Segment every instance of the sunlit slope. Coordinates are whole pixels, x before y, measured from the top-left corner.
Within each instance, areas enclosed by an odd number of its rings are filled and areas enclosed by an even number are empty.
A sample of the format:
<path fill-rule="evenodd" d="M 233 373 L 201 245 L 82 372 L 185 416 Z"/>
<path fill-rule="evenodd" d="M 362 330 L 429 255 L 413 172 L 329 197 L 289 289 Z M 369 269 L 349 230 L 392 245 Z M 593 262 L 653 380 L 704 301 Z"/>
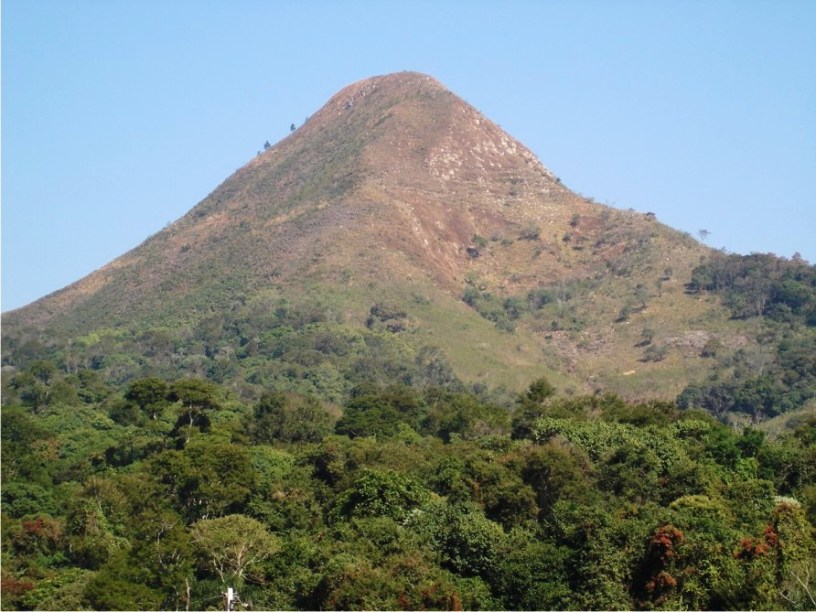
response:
<path fill-rule="evenodd" d="M 732 343 L 744 341 L 718 304 L 687 295 L 682 288 L 707 250 L 689 237 L 663 225 L 649 213 L 614 210 L 572 192 L 522 144 L 429 76 L 408 72 L 372 78 L 345 87 L 291 135 L 248 162 L 182 218 L 93 274 L 4 318 L 4 332 L 9 338 L 47 334 L 52 341 L 86 335 L 101 329 L 181 329 L 252 300 L 253 296 L 268 289 L 335 302 L 340 322 L 362 326 L 370 306 L 386 297 L 399 302 L 413 322 L 404 342 L 437 345 L 464 379 L 517 387 L 543 371 L 577 390 L 610 387 L 633 395 L 671 395 L 706 372 L 697 346 L 713 333 Z M 645 355 L 647 331 L 664 354 Z"/>

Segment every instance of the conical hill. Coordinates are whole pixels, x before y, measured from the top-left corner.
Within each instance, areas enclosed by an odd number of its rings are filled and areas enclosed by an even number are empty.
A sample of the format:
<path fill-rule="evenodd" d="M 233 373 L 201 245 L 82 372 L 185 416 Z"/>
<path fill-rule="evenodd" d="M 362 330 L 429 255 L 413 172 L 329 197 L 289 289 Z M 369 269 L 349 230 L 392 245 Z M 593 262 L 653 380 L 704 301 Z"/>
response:
<path fill-rule="evenodd" d="M 706 372 L 696 344 L 727 318 L 724 311 L 683 293 L 692 268 L 709 251 L 686 235 L 662 225 L 649 213 L 615 210 L 573 193 L 522 144 L 430 76 L 407 72 L 366 79 L 344 88 L 286 138 L 262 152 L 226 180 L 184 216 L 106 266 L 62 290 L 4 316 L 4 333 L 14 347 L 32 338 L 89 338 L 111 329 L 137 337 L 155 328 L 182 336 L 204 320 L 269 298 L 298 300 L 307 296 L 324 305 L 337 325 L 364 328 L 371 308 L 387 301 L 405 312 L 404 343 L 416 349 L 429 345 L 442 352 L 462 379 L 519 386 L 541 372 L 578 390 L 605 386 L 633 395 L 648 395 L 658 383 L 661 395 L 670 395 Z M 642 350 L 633 348 L 644 329 L 659 329 L 670 355 L 656 363 L 641 362 Z M 225 329 L 222 335 L 236 354 L 248 340 Z"/>

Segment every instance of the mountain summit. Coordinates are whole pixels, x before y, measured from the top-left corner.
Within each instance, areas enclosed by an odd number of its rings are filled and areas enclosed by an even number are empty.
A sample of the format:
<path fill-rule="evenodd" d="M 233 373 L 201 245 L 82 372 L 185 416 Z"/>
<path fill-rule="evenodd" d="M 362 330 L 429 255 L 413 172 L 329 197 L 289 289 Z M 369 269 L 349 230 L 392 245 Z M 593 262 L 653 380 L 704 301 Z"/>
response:
<path fill-rule="evenodd" d="M 474 235 L 490 235 L 507 230 L 517 234 L 526 225 L 554 221 L 580 207 L 580 199 L 569 193 L 529 150 L 429 76 L 409 72 L 368 79 L 344 88 L 301 127 L 240 169 L 184 217 L 106 267 L 36 305 L 39 317 L 98 300 L 108 306 L 101 311 L 94 307 L 95 317 L 110 309 L 113 323 L 129 321 L 133 309 L 150 302 L 150 311 L 207 285 L 228 280 L 211 275 L 213 269 L 229 270 L 232 284 L 240 277 L 242 284 L 255 288 L 283 279 L 315 274 L 336 275 L 354 255 L 373 256 L 364 268 L 365 275 L 392 277 L 394 271 L 413 266 L 447 286 L 457 282 L 470 264 L 467 251 Z M 56 309 L 45 307 L 50 303 L 61 304 Z"/>
<path fill-rule="evenodd" d="M 342 90 L 300 127 L 247 163 L 180 219 L 100 270 L 55 294 L 3 317 L 2 420 L 3 605 L 11 609 L 163 609 L 214 605 L 226 583 L 250 609 L 776 608 L 807 607 L 813 584 L 813 537 L 816 382 L 816 267 L 767 255 L 738 256 L 714 252 L 644 212 L 617 210 L 571 192 L 519 142 L 427 75 L 404 73 L 363 80 Z"/>
<path fill-rule="evenodd" d="M 409 343 L 420 345 L 432 338 L 463 377 L 493 379 L 496 367 L 524 381 L 541 368 L 583 385 L 593 384 L 581 365 L 581 351 L 593 353 L 594 376 L 605 382 L 622 376 L 620 342 L 632 344 L 632 334 L 615 327 L 614 320 L 628 320 L 627 309 L 648 319 L 673 309 L 679 348 L 698 341 L 687 337 L 687 316 L 698 316 L 700 308 L 683 295 L 681 281 L 708 250 L 686 236 L 662 225 L 650 214 L 614 210 L 571 192 L 527 148 L 429 75 L 406 72 L 362 80 L 341 90 L 299 128 L 252 159 L 179 220 L 86 278 L 4 317 L 5 331 L 17 344 L 48 329 L 51 335 L 77 337 L 114 329 L 138 335 L 148 329 L 192 329 L 206 318 L 250 304 L 271 292 L 289 299 L 309 294 L 331 310 L 338 323 L 362 325 L 370 308 L 385 299 L 398 300 L 411 322 Z M 674 391 L 695 375 L 686 363 Z M 471 333 L 474 345 L 462 351 L 461 342 Z"/>

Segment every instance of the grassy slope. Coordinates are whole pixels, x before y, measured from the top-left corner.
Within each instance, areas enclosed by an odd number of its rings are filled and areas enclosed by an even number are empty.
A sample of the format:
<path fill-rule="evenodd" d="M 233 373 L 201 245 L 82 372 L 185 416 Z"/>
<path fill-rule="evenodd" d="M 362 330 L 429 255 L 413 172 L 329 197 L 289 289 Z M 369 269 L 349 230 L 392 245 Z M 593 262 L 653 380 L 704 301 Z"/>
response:
<path fill-rule="evenodd" d="M 693 268 L 709 249 L 639 213 L 613 210 L 569 192 L 521 145 L 437 83 L 421 75 L 395 75 L 346 87 L 297 131 L 235 173 L 186 216 L 100 271 L 47 299 L 4 318 L 4 327 L 12 333 L 28 325 L 49 342 L 105 330 L 190 329 L 201 319 L 222 313 L 268 289 L 329 304 L 346 324 L 362 326 L 370 306 L 383 299 L 403 305 L 415 322 L 405 341 L 441 347 L 462 379 L 519 389 L 544 374 L 562 389 L 583 392 L 602 388 L 633 396 L 672 397 L 686 385 L 707 375 L 711 364 L 699 356 L 700 340 L 714 336 L 727 346 L 737 346 L 752 334 L 744 322 L 734 323 L 716 302 L 685 295 L 683 288 Z M 460 301 L 466 287 L 481 287 L 498 297 L 525 297 L 533 288 L 570 288 L 573 298 L 521 317 L 514 332 L 501 331 Z M 663 361 L 643 362 L 644 347 L 638 347 L 644 327 L 655 330 L 654 344 L 668 347 Z M 479 258 L 470 258 L 465 250 L 480 237 Z M 615 322 L 623 308 L 637 306 L 626 322 Z M 663 280 L 667 266 L 672 269 L 671 280 Z"/>

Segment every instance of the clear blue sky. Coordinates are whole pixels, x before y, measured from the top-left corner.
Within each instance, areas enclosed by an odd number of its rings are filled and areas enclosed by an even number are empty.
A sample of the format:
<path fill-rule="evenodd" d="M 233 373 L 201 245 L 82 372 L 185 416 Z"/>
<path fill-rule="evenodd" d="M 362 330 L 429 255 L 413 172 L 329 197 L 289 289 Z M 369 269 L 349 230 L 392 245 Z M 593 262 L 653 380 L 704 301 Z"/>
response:
<path fill-rule="evenodd" d="M 275 143 L 343 86 L 369 76 L 405 70 L 430 73 L 529 147 L 573 190 L 615 206 L 655 212 L 660 220 L 696 236 L 699 229 L 709 229 L 708 245 L 734 252 L 772 252 L 789 257 L 796 251 L 816 262 L 816 0 L 716 1 L 439 1 L 93 0 L 2 0 L 2 311 L 16 308 L 71 283 L 133 247 L 186 212 L 269 141 Z"/>

